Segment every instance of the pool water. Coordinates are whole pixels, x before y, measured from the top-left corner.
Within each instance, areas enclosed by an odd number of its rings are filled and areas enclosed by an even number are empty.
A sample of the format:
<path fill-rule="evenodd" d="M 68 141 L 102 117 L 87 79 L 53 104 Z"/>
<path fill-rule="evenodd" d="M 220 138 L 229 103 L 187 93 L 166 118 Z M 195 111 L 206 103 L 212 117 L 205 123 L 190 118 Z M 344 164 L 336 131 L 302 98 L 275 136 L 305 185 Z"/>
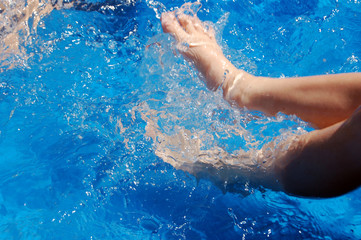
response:
<path fill-rule="evenodd" d="M 262 188 L 252 188 L 241 182 L 236 193 L 224 192 L 206 179 L 198 179 L 164 162 L 157 153 L 165 150 L 187 161 L 194 161 L 195 142 L 202 142 L 198 147 L 204 152 L 216 148 L 229 153 L 257 149 L 274 140 L 313 130 L 310 126 L 294 116 L 280 114 L 275 117 L 268 117 L 260 113 L 230 107 L 221 97 L 221 92 L 208 92 L 190 64 L 179 56 L 170 37 L 162 33 L 159 18 L 161 12 L 180 7 L 185 1 L 124 0 L 106 1 L 89 0 L 74 4 L 60 1 L 54 6 L 55 1 L 16 1 L 4 0 L 0 10 L 0 24 L 0 85 L 0 239 L 361 239 L 360 189 L 333 199 L 316 199 L 300 198 Z M 361 41 L 361 1 L 308 0 L 224 1 L 204 0 L 197 16 L 216 25 L 218 39 L 225 53 L 236 66 L 257 75 L 279 77 L 350 72 L 360 71 Z M 25 8 L 31 13 L 28 18 L 20 12 Z"/>

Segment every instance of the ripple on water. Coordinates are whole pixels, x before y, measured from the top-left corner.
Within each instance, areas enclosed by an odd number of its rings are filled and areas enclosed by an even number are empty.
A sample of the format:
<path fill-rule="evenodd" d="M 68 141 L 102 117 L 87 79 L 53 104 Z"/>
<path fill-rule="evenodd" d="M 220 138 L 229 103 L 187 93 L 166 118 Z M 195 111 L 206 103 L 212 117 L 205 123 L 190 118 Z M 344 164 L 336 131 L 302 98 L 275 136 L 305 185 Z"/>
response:
<path fill-rule="evenodd" d="M 22 21 L 12 16 L 25 7 L 25 2 L 5 1 L 6 9 L 0 16 L 0 22 L 6 23 L 5 28 L 0 30 L 0 110 L 0 238 L 15 239 L 29 238 L 50 239 L 235 239 L 346 238 L 360 238 L 360 218 L 358 212 L 358 191 L 330 200 L 301 199 L 265 189 L 254 189 L 245 182 L 233 187 L 244 190 L 242 194 L 224 193 L 208 180 L 200 180 L 164 162 L 159 153 L 165 154 L 169 161 L 195 161 L 195 153 L 209 152 L 201 156 L 230 156 L 240 150 L 246 151 L 257 150 L 277 137 L 281 140 L 312 129 L 295 117 L 282 115 L 267 117 L 259 113 L 231 108 L 221 97 L 221 92 L 209 93 L 188 62 L 180 58 L 171 38 L 161 33 L 159 15 L 167 9 L 177 9 L 183 2 L 129 1 L 110 1 L 86 2 L 69 9 L 51 9 L 51 4 L 46 1 L 39 2 L 29 19 Z M 256 74 L 275 77 L 358 71 L 360 63 L 359 2 L 301 1 L 207 1 L 195 6 L 202 19 L 214 22 L 223 49 L 236 65 Z M 19 40 L 12 46 L 3 40 L 10 35 Z M 28 6 L 37 1 L 28 1 Z"/>

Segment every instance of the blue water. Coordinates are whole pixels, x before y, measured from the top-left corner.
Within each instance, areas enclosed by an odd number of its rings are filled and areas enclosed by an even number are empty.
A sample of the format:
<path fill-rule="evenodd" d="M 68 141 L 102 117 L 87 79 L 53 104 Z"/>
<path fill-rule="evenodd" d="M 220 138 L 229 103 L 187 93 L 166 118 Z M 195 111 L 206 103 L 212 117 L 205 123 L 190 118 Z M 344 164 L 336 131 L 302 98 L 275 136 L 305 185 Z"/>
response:
<path fill-rule="evenodd" d="M 49 2 L 43 1 L 31 17 L 22 23 L 10 17 L 29 3 L 17 2 L 1 14 L 0 21 L 6 28 L 0 36 L 0 239 L 361 239 L 361 193 L 359 189 L 340 197 L 329 199 L 311 199 L 295 197 L 265 189 L 247 189 L 246 185 L 240 186 L 240 193 L 224 193 L 207 180 L 198 180 L 164 162 L 155 153 L 157 142 L 147 135 L 147 119 L 153 120 L 162 134 L 171 137 L 185 129 L 204 141 L 204 150 L 216 145 L 230 152 L 240 149 L 260 148 L 264 144 L 280 136 L 313 130 L 307 124 L 292 116 L 265 117 L 260 113 L 232 108 L 220 98 L 220 93 L 208 92 L 192 67 L 176 54 L 170 38 L 161 31 L 159 13 L 182 5 L 184 1 L 88 1 L 96 5 L 57 8 L 36 18 Z M 277 77 L 335 73 L 360 71 L 361 41 L 361 1 L 308 0 L 226 1 L 205 0 L 198 14 L 201 19 L 217 23 L 218 38 L 226 55 L 230 57 L 235 65 L 257 75 Z M 4 40 L 12 34 L 17 35 L 18 46 L 12 49 Z M 185 151 L 176 146 L 171 146 L 177 152 Z M 239 129 L 245 134 L 236 134 Z"/>

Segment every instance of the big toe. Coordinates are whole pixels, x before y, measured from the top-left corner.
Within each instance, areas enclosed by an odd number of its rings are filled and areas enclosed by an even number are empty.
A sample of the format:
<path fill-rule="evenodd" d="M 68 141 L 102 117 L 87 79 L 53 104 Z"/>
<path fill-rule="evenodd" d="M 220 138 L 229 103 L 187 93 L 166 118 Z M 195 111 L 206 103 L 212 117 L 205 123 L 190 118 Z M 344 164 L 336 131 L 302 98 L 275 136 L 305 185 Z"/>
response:
<path fill-rule="evenodd" d="M 161 24 L 164 32 L 167 33 L 172 32 L 172 26 L 174 23 L 176 19 L 174 15 L 174 13 L 170 12 L 164 12 L 166 13 L 162 13 L 161 18 Z"/>

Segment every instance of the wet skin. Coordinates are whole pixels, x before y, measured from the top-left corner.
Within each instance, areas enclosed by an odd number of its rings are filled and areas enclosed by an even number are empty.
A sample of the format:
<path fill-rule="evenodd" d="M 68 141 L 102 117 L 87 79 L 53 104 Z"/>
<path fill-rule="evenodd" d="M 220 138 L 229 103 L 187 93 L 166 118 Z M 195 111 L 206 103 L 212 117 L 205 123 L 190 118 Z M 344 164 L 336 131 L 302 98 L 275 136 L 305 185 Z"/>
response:
<path fill-rule="evenodd" d="M 320 129 L 303 135 L 293 141 L 287 152 L 276 156 L 272 162 L 267 162 L 265 166 L 260 167 L 265 170 L 248 180 L 255 185 L 260 185 L 292 194 L 303 196 L 326 197 L 338 196 L 354 189 L 361 185 L 361 155 L 358 150 L 361 145 L 361 108 L 357 108 L 361 103 L 361 73 L 355 73 L 289 78 L 271 78 L 254 76 L 234 66 L 224 55 L 220 47 L 216 42 L 214 30 L 200 21 L 197 16 L 192 16 L 179 12 L 167 12 L 162 15 L 161 21 L 164 32 L 172 35 L 180 46 L 185 45 L 190 47 L 179 47 L 179 51 L 184 57 L 193 63 L 196 68 L 204 77 L 204 81 L 210 90 L 214 90 L 221 86 L 224 98 L 233 105 L 263 112 L 270 115 L 280 112 L 296 115 Z M 204 165 L 197 168 L 204 176 L 207 171 L 209 178 L 218 184 L 229 179 L 236 179 L 243 173 L 235 166 L 225 166 L 221 168 Z M 220 172 L 227 168 L 226 174 Z M 191 174 L 197 175 L 197 171 Z"/>

